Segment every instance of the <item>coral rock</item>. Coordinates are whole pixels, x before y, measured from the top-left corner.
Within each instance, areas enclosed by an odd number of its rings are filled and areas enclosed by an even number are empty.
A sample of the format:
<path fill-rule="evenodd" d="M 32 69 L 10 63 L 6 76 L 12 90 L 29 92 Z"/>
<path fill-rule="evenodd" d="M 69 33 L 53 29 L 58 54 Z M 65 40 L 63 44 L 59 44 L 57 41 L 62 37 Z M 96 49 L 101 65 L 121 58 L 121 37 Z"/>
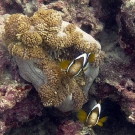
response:
<path fill-rule="evenodd" d="M 68 120 L 69 121 L 65 121 L 60 125 L 59 126 L 58 133 L 56 134 L 61 135 L 81 135 L 81 133 L 79 133 L 79 129 L 80 131 L 82 127 L 81 123 L 77 122 L 75 123 L 74 121 Z"/>
<path fill-rule="evenodd" d="M 125 54 L 121 48 L 115 43 L 119 42 L 117 40 L 117 34 L 107 30 L 103 33 L 102 34 L 100 38 L 103 42 L 103 48 L 106 52 L 106 55 L 104 63 L 100 67 L 100 72 L 99 76 L 95 79 L 96 84 L 92 86 L 90 91 L 88 92 L 92 95 L 94 95 L 100 99 L 109 98 L 112 100 L 117 102 L 120 106 L 123 112 L 124 111 L 125 112 L 127 120 L 135 124 L 135 104 L 134 106 L 135 100 L 135 69 L 134 71 L 135 65 L 134 58 L 130 57 L 130 56 Z M 106 39 L 109 39 L 108 42 Z M 104 38 L 106 38 L 105 39 L 101 39 Z"/>
<path fill-rule="evenodd" d="M 7 85 L 1 85 L 0 88 L 1 93 L 0 102 L 0 112 L 2 112 L 8 109 L 10 109 L 14 107 L 17 102 L 19 102 L 29 94 L 27 93 L 31 90 L 31 86 L 30 85 L 26 85 L 24 84 L 20 85 L 17 83 L 12 83 L 14 84 L 10 84 L 6 86 Z"/>
<path fill-rule="evenodd" d="M 104 53 L 101 51 L 101 47 L 99 43 L 91 36 L 83 31 L 74 24 L 71 24 L 65 21 L 63 21 L 60 12 L 56 11 L 52 9 L 45 10 L 41 9 L 35 12 L 33 16 L 29 17 L 25 16 L 21 14 L 14 14 L 9 17 L 6 22 L 5 27 L 4 40 L 7 46 L 10 53 L 15 57 L 17 64 L 19 68 L 20 75 L 26 80 L 32 83 L 38 92 L 45 107 L 46 106 L 54 106 L 58 108 L 63 111 L 69 111 L 75 109 L 80 109 L 85 102 L 87 101 L 87 97 L 89 88 L 94 80 L 98 74 L 99 68 L 98 68 L 104 57 Z M 88 70 L 80 75 L 82 79 L 70 78 L 65 71 L 62 71 L 59 65 L 61 61 L 66 60 L 72 60 L 86 51 L 86 53 L 92 52 L 95 57 L 95 61 L 92 62 L 92 64 L 88 64 Z M 82 80 L 87 84 L 84 91 L 83 88 L 83 83 L 79 83 Z M 94 67 L 91 73 L 90 67 Z M 70 105 L 66 109 L 66 104 Z M 65 106 L 65 108 L 62 107 Z"/>
<path fill-rule="evenodd" d="M 131 54 L 134 55 L 135 53 L 135 43 L 134 45 L 135 39 L 135 28 L 134 23 L 135 19 L 134 21 L 135 7 L 135 2 L 131 0 L 127 1 L 124 1 L 123 5 L 121 6 L 121 10 L 117 16 L 117 22 L 119 30 L 119 43 L 122 49 L 123 48 L 127 54 Z"/>

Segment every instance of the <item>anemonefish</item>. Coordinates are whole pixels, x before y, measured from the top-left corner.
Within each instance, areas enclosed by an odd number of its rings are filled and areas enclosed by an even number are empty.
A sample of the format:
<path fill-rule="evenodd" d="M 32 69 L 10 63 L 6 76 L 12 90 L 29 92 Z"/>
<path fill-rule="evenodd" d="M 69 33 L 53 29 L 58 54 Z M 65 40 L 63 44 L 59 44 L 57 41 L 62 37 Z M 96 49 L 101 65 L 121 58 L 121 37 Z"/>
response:
<path fill-rule="evenodd" d="M 99 119 L 101 111 L 101 101 L 98 101 L 100 102 L 93 106 L 92 109 L 87 113 L 88 112 L 84 110 L 86 109 L 82 109 L 78 111 L 77 116 L 79 120 L 87 126 L 90 127 L 92 127 L 96 125 L 103 126 L 103 123 L 107 121 L 106 120 L 109 118 L 107 116 L 100 119 Z"/>
<path fill-rule="evenodd" d="M 77 57 L 73 60 L 71 62 L 67 60 L 66 61 L 62 61 L 60 64 L 61 69 L 67 70 L 66 71 L 67 73 L 71 78 L 76 76 L 80 74 L 81 71 L 84 71 L 88 68 L 85 69 L 86 66 L 88 62 L 94 62 L 95 58 L 95 54 L 93 53 L 87 53 L 89 54 L 85 53 L 83 54 L 81 54 L 81 55 Z"/>

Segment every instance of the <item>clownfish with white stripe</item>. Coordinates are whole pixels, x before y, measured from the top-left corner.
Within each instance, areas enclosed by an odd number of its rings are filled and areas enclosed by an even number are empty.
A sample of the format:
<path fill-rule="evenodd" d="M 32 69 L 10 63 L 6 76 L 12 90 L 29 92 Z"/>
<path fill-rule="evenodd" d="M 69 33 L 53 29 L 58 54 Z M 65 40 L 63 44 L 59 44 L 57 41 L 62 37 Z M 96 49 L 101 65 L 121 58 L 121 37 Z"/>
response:
<path fill-rule="evenodd" d="M 88 109 L 85 109 L 85 108 L 78 111 L 77 116 L 80 122 L 84 123 L 86 126 L 91 127 L 92 127 L 96 125 L 103 126 L 103 123 L 107 121 L 108 117 L 106 116 L 100 119 L 98 118 L 100 118 L 101 108 L 101 101 L 98 101 L 100 102 L 93 106 L 92 109 L 88 111 L 84 111 Z M 88 102 L 87 105 L 89 104 Z"/>
<path fill-rule="evenodd" d="M 82 54 L 74 59 L 75 60 L 69 61 L 67 60 L 63 61 L 60 63 L 60 67 L 62 70 L 66 70 L 67 75 L 72 78 L 73 77 L 74 77 L 80 74 L 81 71 L 84 71 L 88 69 L 86 68 L 85 68 L 88 62 L 89 62 L 91 63 L 95 61 L 95 54 L 93 53 L 87 53 L 89 54 L 85 53 L 83 54 Z"/>

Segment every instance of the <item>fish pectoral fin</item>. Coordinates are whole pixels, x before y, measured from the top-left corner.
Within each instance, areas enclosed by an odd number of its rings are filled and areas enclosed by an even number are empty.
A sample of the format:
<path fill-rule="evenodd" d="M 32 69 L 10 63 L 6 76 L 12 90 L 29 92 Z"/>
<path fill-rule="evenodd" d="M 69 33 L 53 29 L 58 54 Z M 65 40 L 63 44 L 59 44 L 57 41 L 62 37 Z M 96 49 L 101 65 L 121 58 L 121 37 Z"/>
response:
<path fill-rule="evenodd" d="M 60 68 L 66 70 L 68 67 L 71 61 L 67 60 L 63 60 L 65 61 L 60 62 Z"/>
<path fill-rule="evenodd" d="M 88 59 L 89 64 L 90 63 L 93 63 L 95 60 L 95 53 L 91 53 Z"/>
<path fill-rule="evenodd" d="M 77 116 L 80 121 L 80 122 L 85 123 L 87 117 L 87 113 L 82 109 L 80 109 L 77 114 Z"/>
<path fill-rule="evenodd" d="M 103 123 L 107 121 L 108 117 L 109 116 L 106 116 L 100 119 L 99 120 L 97 124 L 97 125 L 102 126 L 103 126 Z"/>

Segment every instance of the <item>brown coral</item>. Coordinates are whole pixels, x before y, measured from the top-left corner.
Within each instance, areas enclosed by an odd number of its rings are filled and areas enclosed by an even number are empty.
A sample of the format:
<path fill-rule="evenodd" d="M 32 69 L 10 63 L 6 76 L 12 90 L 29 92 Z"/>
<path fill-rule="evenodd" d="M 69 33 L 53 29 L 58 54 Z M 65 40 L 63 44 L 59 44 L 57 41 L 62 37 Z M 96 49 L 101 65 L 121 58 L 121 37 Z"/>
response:
<path fill-rule="evenodd" d="M 41 44 L 42 44 L 42 39 L 40 35 L 36 32 L 30 32 L 28 31 L 24 33 L 21 37 L 22 43 L 27 46 L 31 47 L 35 47 Z"/>
<path fill-rule="evenodd" d="M 40 87 L 40 88 L 38 91 L 42 101 L 45 107 L 46 106 L 53 106 L 57 107 L 62 104 L 62 103 L 66 98 L 66 97 L 72 93 L 72 95 L 74 103 L 74 109 L 80 109 L 82 106 L 87 100 L 87 98 L 81 89 L 81 87 L 80 86 L 83 86 L 83 84 L 80 84 L 80 83 L 84 80 L 80 79 L 80 75 L 77 79 L 78 80 L 72 79 L 65 73 L 66 72 L 61 71 L 59 67 L 56 62 L 50 59 L 45 58 L 45 59 L 38 61 L 38 65 L 46 75 L 47 77 L 47 84 L 44 85 Z M 81 85 L 79 86 L 78 83 L 79 84 Z M 50 62 L 51 60 L 51 64 Z"/>
<path fill-rule="evenodd" d="M 45 56 L 44 52 L 42 48 L 43 47 L 35 47 L 37 48 L 33 47 L 34 48 L 28 47 L 24 47 L 23 43 L 22 45 L 21 42 L 13 42 L 8 45 L 8 49 L 11 54 L 15 56 L 18 56 L 24 59 L 32 59 L 36 58 L 34 59 L 40 58 L 44 58 Z"/>
<path fill-rule="evenodd" d="M 100 47 L 99 43 L 92 38 L 89 34 L 87 34 L 73 24 L 70 24 L 67 22 L 62 21 L 62 17 L 60 16 L 59 12 L 56 11 L 51 9 L 50 10 L 46 10 L 40 9 L 40 10 L 36 12 L 33 16 L 29 18 L 21 14 L 14 14 L 9 17 L 5 25 L 5 32 L 4 39 L 7 45 L 10 45 L 10 49 L 11 48 L 17 48 L 13 50 L 17 50 L 19 49 L 16 49 L 21 47 L 25 50 L 29 49 L 29 50 L 40 45 L 41 47 L 42 45 L 45 50 L 46 48 L 50 50 L 54 49 L 59 51 L 63 51 L 63 49 L 68 49 L 66 48 L 72 47 L 82 52 L 93 52 L 98 54 Z M 16 51 L 16 55 L 20 56 L 20 52 L 18 50 L 18 54 Z M 75 58 L 74 53 L 72 59 Z M 12 45 L 14 41 L 14 45 L 11 46 L 11 43 Z M 31 47 L 32 48 L 27 48 L 27 47 Z M 12 49 L 8 50 L 11 51 Z"/>
<path fill-rule="evenodd" d="M 5 27 L 4 27 L 6 32 L 5 37 L 7 39 L 13 40 L 17 40 L 17 34 L 20 34 L 26 32 L 30 27 L 30 23 L 29 18 L 25 16 L 22 14 L 14 14 L 8 18 L 6 24 L 5 22 Z"/>
<path fill-rule="evenodd" d="M 49 84 L 51 83 L 48 83 L 40 87 L 39 91 L 38 91 L 42 101 L 45 107 L 46 106 L 53 106 L 57 107 L 58 106 L 65 100 L 69 93 L 70 95 L 71 91 L 71 90 L 68 86 L 68 84 L 58 84 L 58 85 L 57 87 L 53 87 Z"/>
<path fill-rule="evenodd" d="M 87 100 L 87 98 L 85 94 L 83 93 L 82 92 L 82 91 L 78 85 L 75 81 L 73 81 L 72 86 L 73 89 L 74 87 L 74 90 L 72 94 L 74 103 L 74 107 L 77 111 L 78 110 L 81 108 L 82 108 L 82 106 Z"/>
<path fill-rule="evenodd" d="M 41 9 L 34 14 L 35 15 L 36 15 L 40 18 L 44 20 L 44 23 L 48 26 L 45 28 L 49 30 L 49 28 L 58 27 L 60 27 L 62 23 L 62 18 L 59 12 L 56 12 L 56 11 L 52 9 L 48 10 Z"/>
<path fill-rule="evenodd" d="M 37 89 L 42 101 L 45 106 L 53 106 L 57 107 L 61 105 L 65 100 L 72 100 L 74 109 L 80 109 L 87 99 L 82 90 L 82 84 L 77 80 L 84 80 L 85 85 L 85 80 L 84 76 L 80 75 L 79 77 L 84 79 L 79 79 L 75 78 L 71 79 L 66 73 L 65 71 L 61 71 L 59 64 L 62 60 L 68 59 L 72 60 L 84 52 L 88 53 L 89 52 L 93 52 L 95 55 L 95 61 L 92 62 L 94 66 L 94 62 L 97 67 L 103 59 L 102 54 L 101 48 L 99 43 L 92 37 L 88 34 L 84 32 L 73 24 L 63 21 L 60 13 L 56 11 L 51 9 L 47 10 L 40 9 L 39 11 L 35 12 L 32 17 L 28 17 L 21 14 L 14 14 L 10 16 L 5 24 L 5 28 L 4 39 L 10 53 L 15 56 L 18 56 L 23 59 L 32 60 L 35 62 L 37 67 L 45 74 L 47 79 L 47 83 L 40 85 L 39 89 Z M 71 98 L 67 98 L 69 95 Z"/>

